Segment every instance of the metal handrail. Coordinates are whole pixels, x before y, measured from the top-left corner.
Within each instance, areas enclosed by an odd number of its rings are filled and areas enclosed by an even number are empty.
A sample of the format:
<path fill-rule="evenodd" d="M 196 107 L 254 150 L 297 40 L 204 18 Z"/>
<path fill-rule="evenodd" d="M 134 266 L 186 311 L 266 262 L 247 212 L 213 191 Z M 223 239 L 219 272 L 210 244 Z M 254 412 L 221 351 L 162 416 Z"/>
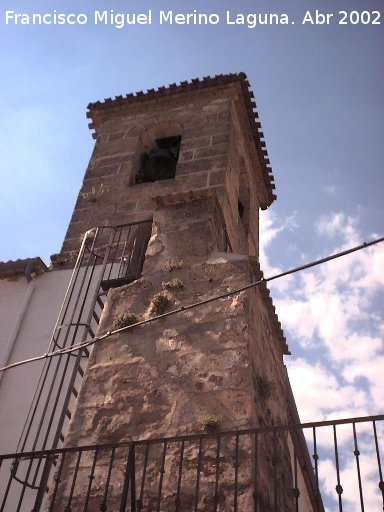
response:
<path fill-rule="evenodd" d="M 381 457 L 377 427 L 383 427 L 384 415 L 370 416 L 311 422 L 189 434 L 147 439 L 127 440 L 116 443 L 106 443 L 0 455 L 0 468 L 12 470 L 25 462 L 41 459 L 49 462 L 50 471 L 51 491 L 45 501 L 44 508 L 48 505 L 50 511 L 61 510 L 64 505 L 77 507 L 90 501 L 108 511 L 110 502 L 120 503 L 119 510 L 138 512 L 142 510 L 183 510 L 183 503 L 193 503 L 191 510 L 198 511 L 199 503 L 207 491 L 214 502 L 213 510 L 218 510 L 219 497 L 226 493 L 231 504 L 226 510 L 249 512 L 239 508 L 241 494 L 248 493 L 253 497 L 253 512 L 262 512 L 266 495 L 272 510 L 281 512 L 283 502 L 291 502 L 287 510 L 298 511 L 304 495 L 310 500 L 312 512 L 323 512 L 325 507 L 342 511 L 346 498 L 351 499 L 350 495 L 345 496 L 343 467 L 346 457 L 355 460 L 356 484 L 352 498 L 361 510 L 365 511 L 367 478 L 360 465 L 360 456 L 369 454 L 372 464 L 376 463 L 374 481 L 376 485 L 376 501 L 384 503 L 384 484 L 382 477 Z M 312 467 L 303 466 L 299 454 L 301 447 L 294 444 L 292 452 L 280 451 L 294 431 L 305 432 L 312 454 Z M 335 483 L 332 497 L 322 487 L 323 469 L 320 461 L 329 460 L 333 453 L 333 473 L 324 475 Z M 332 445 L 323 444 L 320 433 L 324 428 L 335 441 Z M 0 510 L 9 510 L 4 505 L 12 484 L 11 474 L 4 501 L 0 490 Z M 173 501 L 169 506 L 169 482 L 173 482 Z M 305 472 L 309 474 L 311 484 L 298 477 Z M 347 425 L 349 434 L 347 446 L 341 434 L 345 435 Z M 103 472 L 102 478 L 93 488 L 93 480 Z M 38 482 L 43 497 L 46 483 Z M 146 508 L 146 504 L 157 502 L 156 508 Z M 268 474 L 263 486 L 259 476 Z M 43 498 L 33 510 L 41 510 Z M 167 480 L 168 492 L 162 489 Z M 83 491 L 86 478 L 87 493 Z M 185 474 L 189 479 L 186 487 Z"/>
<path fill-rule="evenodd" d="M 121 441 L 116 443 L 103 443 L 87 445 L 82 445 L 62 448 L 42 450 L 19 452 L 4 454 L 0 454 L 0 460 L 23 457 L 24 458 L 47 456 L 59 454 L 67 452 L 69 453 L 81 450 L 86 451 L 98 449 L 121 448 L 132 445 L 139 446 L 150 444 L 167 443 L 182 441 L 184 442 L 198 440 L 201 438 L 213 438 L 237 435 L 246 435 L 279 432 L 284 432 L 292 430 L 302 430 L 329 426 L 384 421 L 384 414 L 380 415 L 376 415 L 319 421 L 296 424 L 277 425 L 242 429 L 236 429 L 214 432 L 205 432 L 196 434 L 180 435 L 164 437 L 132 440 Z"/>

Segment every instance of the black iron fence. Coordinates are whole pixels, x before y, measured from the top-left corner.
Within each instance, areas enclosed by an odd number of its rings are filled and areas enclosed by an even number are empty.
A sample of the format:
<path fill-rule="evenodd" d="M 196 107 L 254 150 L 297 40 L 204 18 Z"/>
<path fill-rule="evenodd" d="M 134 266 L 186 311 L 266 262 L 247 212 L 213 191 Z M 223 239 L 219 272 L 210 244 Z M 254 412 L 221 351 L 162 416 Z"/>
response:
<path fill-rule="evenodd" d="M 337 510 L 374 512 L 384 509 L 384 486 L 381 462 L 384 439 L 384 415 L 377 416 L 264 428 L 222 432 L 218 431 L 192 435 L 79 447 L 0 455 L 0 512 L 38 511 L 51 512 L 141 511 L 210 512 L 236 511 L 241 512 L 316 512 Z M 31 467 L 35 469 L 33 482 L 22 477 Z M 44 478 L 44 468 L 49 467 L 49 478 Z"/>

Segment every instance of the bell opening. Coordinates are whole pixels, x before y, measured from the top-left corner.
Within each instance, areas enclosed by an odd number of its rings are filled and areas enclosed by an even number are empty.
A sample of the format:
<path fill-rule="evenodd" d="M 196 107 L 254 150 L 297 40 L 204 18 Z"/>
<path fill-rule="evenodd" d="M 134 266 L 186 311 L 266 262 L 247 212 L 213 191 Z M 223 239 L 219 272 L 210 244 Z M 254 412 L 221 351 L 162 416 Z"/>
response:
<path fill-rule="evenodd" d="M 155 147 L 147 153 L 144 153 L 141 158 L 140 169 L 135 178 L 135 184 L 153 182 L 166 179 L 174 179 L 176 172 L 176 167 L 179 155 L 180 146 L 181 140 L 181 136 L 172 136 L 170 137 L 155 139 Z"/>

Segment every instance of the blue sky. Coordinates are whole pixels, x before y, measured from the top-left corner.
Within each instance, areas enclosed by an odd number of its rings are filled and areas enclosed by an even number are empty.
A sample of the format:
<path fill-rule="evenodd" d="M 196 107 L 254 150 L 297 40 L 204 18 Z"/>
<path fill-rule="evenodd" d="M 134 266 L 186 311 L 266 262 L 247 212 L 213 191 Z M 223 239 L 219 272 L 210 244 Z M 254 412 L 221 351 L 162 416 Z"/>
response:
<path fill-rule="evenodd" d="M 383 235 L 384 87 L 383 57 L 384 43 L 384 8 L 382 0 L 284 0 L 181 2 L 149 2 L 47 0 L 5 1 L 0 12 L 1 109 L 0 138 L 2 199 L 0 203 L 0 261 L 40 255 L 49 264 L 49 255 L 59 251 L 93 145 L 85 114 L 88 102 L 208 75 L 245 71 L 253 89 L 277 186 L 277 200 L 269 212 L 262 215 L 262 262 L 266 275 L 378 236 Z M 384 251 L 380 246 L 274 285 L 271 290 L 293 354 L 287 361 L 303 420 L 374 413 L 383 409 L 382 379 L 384 322 L 382 312 Z M 225 16 L 225 11 L 249 13 L 258 12 L 288 13 L 295 24 L 275 26 L 214 26 L 136 26 L 119 30 L 111 26 L 6 26 L 3 19 L 6 8 L 24 12 L 85 12 L 90 16 L 94 9 L 135 12 L 166 10 L 212 12 Z M 381 25 L 338 25 L 338 11 L 381 11 Z M 331 25 L 300 25 L 306 10 L 335 13 Z"/>
<path fill-rule="evenodd" d="M 295 211 L 309 221 L 315 220 L 320 211 L 341 208 L 349 214 L 358 212 L 364 236 L 381 229 L 383 177 L 383 103 L 384 75 L 382 71 L 383 33 L 382 25 L 358 25 L 302 26 L 300 21 L 308 8 L 335 13 L 342 9 L 372 11 L 380 8 L 381 1 L 330 1 L 282 0 L 234 3 L 213 1 L 188 5 L 174 2 L 153 2 L 93 1 L 81 2 L 48 0 L 43 2 L 8 1 L 4 8 L 25 12 L 84 12 L 90 14 L 96 9 L 136 12 L 166 10 L 216 12 L 223 16 L 226 10 L 233 12 L 287 12 L 296 25 L 262 26 L 252 29 L 242 26 L 158 26 L 135 26 L 119 30 L 110 26 L 6 26 L 3 11 L 0 26 L 2 42 L 0 52 L 2 74 L 0 103 L 2 114 L 0 145 L 2 158 L 1 244 L 0 260 L 39 255 L 49 262 L 49 255 L 59 250 L 93 144 L 85 117 L 86 105 L 91 101 L 188 79 L 221 73 L 245 71 L 253 87 L 277 184 L 278 200 L 273 210 L 284 217 Z M 309 222 L 296 233 L 295 241 L 304 244 L 310 237 L 312 246 L 318 244 Z"/>

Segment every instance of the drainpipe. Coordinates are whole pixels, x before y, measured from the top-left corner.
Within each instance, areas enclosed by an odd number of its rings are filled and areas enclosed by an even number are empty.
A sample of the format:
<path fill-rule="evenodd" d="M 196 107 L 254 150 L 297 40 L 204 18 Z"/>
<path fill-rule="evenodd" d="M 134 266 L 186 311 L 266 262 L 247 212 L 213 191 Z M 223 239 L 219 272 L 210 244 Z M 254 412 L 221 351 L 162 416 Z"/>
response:
<path fill-rule="evenodd" d="M 10 357 L 14 346 L 18 336 L 20 330 L 25 318 L 28 307 L 29 306 L 34 289 L 34 277 L 37 275 L 33 273 L 26 273 L 26 277 L 28 282 L 28 285 L 25 291 L 21 306 L 16 317 L 16 320 L 8 340 L 5 346 L 5 351 L 3 356 L 0 360 L 0 367 L 6 366 L 10 361 Z M 0 373 L 0 384 L 5 373 L 4 371 Z"/>

